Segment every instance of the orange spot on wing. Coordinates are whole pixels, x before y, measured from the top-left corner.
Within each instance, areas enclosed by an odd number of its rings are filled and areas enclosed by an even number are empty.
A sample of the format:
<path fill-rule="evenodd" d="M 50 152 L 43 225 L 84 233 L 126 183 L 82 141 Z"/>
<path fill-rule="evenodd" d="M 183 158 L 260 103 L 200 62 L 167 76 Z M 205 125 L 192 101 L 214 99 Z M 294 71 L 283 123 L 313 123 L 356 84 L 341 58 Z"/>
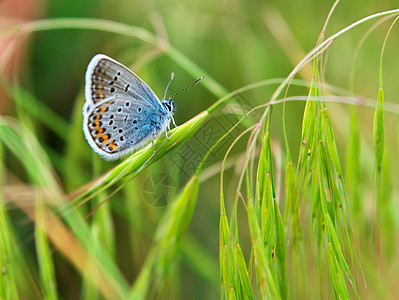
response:
<path fill-rule="evenodd" d="M 103 144 L 106 143 L 108 141 L 110 136 L 108 135 L 110 134 L 102 134 L 104 135 L 99 135 L 99 139 L 103 138 L 101 139 L 103 140 L 99 142 Z"/>
<path fill-rule="evenodd" d="M 93 124 L 92 125 L 94 129 L 96 129 L 100 127 L 100 123 L 102 122 L 98 121 L 95 121 L 91 123 Z"/>
<path fill-rule="evenodd" d="M 100 129 L 97 129 L 95 133 L 97 136 L 101 135 L 104 131 L 104 129 L 102 128 L 98 128 Z"/>
<path fill-rule="evenodd" d="M 114 145 L 115 140 L 113 140 L 109 143 L 108 148 L 108 150 L 112 152 L 118 148 L 118 147 L 115 143 Z"/>
<path fill-rule="evenodd" d="M 104 106 L 100 108 L 98 112 L 101 114 L 101 113 L 105 113 L 108 109 L 108 107 L 106 106 Z"/>

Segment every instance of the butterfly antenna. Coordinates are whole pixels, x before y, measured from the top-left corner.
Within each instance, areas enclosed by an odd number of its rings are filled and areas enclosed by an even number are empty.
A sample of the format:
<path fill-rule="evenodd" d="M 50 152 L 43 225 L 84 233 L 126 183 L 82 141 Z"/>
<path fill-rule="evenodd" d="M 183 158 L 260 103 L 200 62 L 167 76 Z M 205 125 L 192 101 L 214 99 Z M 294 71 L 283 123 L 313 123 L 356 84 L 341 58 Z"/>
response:
<path fill-rule="evenodd" d="M 178 94 L 183 91 L 184 91 L 189 88 L 194 86 L 195 85 L 205 77 L 203 76 L 198 79 L 192 84 L 178 91 L 170 97 L 169 96 L 169 100 L 173 98 Z"/>
<path fill-rule="evenodd" d="M 167 85 L 164 95 L 163 99 L 165 100 L 166 99 L 166 95 L 169 87 L 174 77 L 174 72 L 172 72 L 171 75 L 169 82 Z"/>

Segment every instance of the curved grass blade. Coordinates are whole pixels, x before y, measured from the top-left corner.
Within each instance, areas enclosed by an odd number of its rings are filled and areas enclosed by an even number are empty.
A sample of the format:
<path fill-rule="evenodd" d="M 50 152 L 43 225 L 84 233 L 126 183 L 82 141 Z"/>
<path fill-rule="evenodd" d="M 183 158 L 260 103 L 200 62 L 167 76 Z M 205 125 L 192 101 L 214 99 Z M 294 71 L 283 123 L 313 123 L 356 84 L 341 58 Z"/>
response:
<path fill-rule="evenodd" d="M 165 294 L 176 267 L 178 250 L 179 252 L 182 237 L 187 228 L 190 223 L 198 195 L 199 183 L 198 176 L 194 175 L 189 181 L 181 192 L 167 209 L 160 222 L 155 235 L 153 245 L 149 252 L 141 272 L 133 286 L 130 295 L 129 299 L 148 299 L 148 295 L 150 291 L 151 286 L 154 286 L 156 292 L 162 296 Z"/>

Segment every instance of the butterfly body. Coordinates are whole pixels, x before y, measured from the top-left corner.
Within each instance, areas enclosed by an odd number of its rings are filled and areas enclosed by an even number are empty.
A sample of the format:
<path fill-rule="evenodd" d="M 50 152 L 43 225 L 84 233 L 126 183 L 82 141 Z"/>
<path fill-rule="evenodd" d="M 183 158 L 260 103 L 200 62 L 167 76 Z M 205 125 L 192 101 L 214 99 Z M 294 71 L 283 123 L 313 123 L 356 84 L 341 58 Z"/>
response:
<path fill-rule="evenodd" d="M 161 102 L 149 86 L 134 73 L 126 67 L 105 55 L 97 54 L 90 62 L 86 71 L 85 102 L 83 109 L 83 129 L 86 139 L 93 150 L 109 161 L 136 150 L 144 146 L 150 141 L 158 137 L 169 128 L 176 107 L 172 100 L 165 100 Z"/>

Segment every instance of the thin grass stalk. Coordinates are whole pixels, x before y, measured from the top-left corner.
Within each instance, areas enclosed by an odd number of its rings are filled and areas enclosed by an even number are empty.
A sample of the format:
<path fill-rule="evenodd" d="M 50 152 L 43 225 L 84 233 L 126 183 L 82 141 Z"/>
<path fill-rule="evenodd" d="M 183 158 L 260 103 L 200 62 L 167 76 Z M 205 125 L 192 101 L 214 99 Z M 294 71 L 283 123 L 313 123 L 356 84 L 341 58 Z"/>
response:
<path fill-rule="evenodd" d="M 249 199 L 247 203 L 248 217 L 250 231 L 254 255 L 255 271 L 257 282 L 258 293 L 262 299 L 268 298 L 275 299 L 280 299 L 281 297 L 278 286 L 275 281 L 273 277 L 266 251 L 263 242 L 261 231 L 259 225 L 259 220 L 256 213 L 253 200 Z"/>
<path fill-rule="evenodd" d="M 267 256 L 272 270 L 275 283 L 278 284 L 282 298 L 286 298 L 287 294 L 286 261 L 285 262 L 286 250 L 285 244 L 286 242 L 285 231 L 279 207 L 277 203 L 273 177 L 274 179 L 272 152 L 271 152 L 270 129 L 270 122 L 271 118 L 269 116 L 267 123 L 266 131 L 263 138 L 262 145 L 262 149 L 258 165 L 258 185 L 259 189 L 258 193 L 260 196 L 261 201 L 260 220 L 260 227 L 266 249 Z"/>
<path fill-rule="evenodd" d="M 253 299 L 253 293 L 248 290 L 250 283 L 246 266 L 243 262 L 241 249 L 238 243 L 238 237 L 236 228 L 237 224 L 236 219 L 236 210 L 233 211 L 231 226 L 229 224 L 226 213 L 224 197 L 224 192 L 223 177 L 226 160 L 231 150 L 244 134 L 245 134 L 254 128 L 253 127 L 245 130 L 235 139 L 226 152 L 223 160 L 221 173 L 220 174 L 220 212 L 219 239 L 220 281 L 223 288 L 221 291 L 221 299 L 225 296 L 229 298 L 234 298 L 242 292 L 246 299 Z M 220 138 L 214 146 L 208 151 L 203 160 L 205 163 L 206 158 L 223 139 L 230 133 L 228 132 Z M 245 117 L 245 116 L 231 128 L 230 131 L 234 129 Z M 197 171 L 201 172 L 203 164 L 201 163 L 198 168 Z M 234 208 L 236 207 L 237 199 L 236 199 Z M 234 240 L 236 243 L 232 244 Z"/>
<path fill-rule="evenodd" d="M 53 258 L 45 228 L 48 226 L 47 221 L 45 217 L 45 205 L 43 200 L 40 196 L 40 192 L 39 191 L 35 207 L 36 220 L 35 233 L 35 242 L 38 262 L 39 268 L 39 272 L 41 284 L 41 290 L 45 299 L 54 300 L 58 299 L 57 288 L 54 266 Z"/>
<path fill-rule="evenodd" d="M 0 287 L 1 285 L 0 294 L 2 299 L 18 299 L 19 297 L 17 287 L 15 267 L 16 262 L 14 258 L 14 250 L 13 243 L 15 246 L 15 242 L 13 242 L 13 235 L 9 227 L 11 224 L 8 216 L 4 199 L 3 191 L 1 188 L 0 193 L 0 263 L 2 276 L 0 278 Z M 0 186 L 4 186 L 5 180 L 5 166 L 3 165 L 4 157 L 4 151 L 3 144 L 4 143 L 0 142 Z"/>
<path fill-rule="evenodd" d="M 381 242 L 381 229 L 383 221 L 382 216 L 384 210 L 385 204 L 389 199 L 384 199 L 384 182 L 382 181 L 385 140 L 385 121 L 384 102 L 383 79 L 383 55 L 388 38 L 394 25 L 399 17 L 399 15 L 392 23 L 387 32 L 381 49 L 379 67 L 379 73 L 377 107 L 374 114 L 373 128 L 375 161 L 374 172 L 375 198 L 376 198 L 376 242 L 378 259 L 381 260 Z"/>

